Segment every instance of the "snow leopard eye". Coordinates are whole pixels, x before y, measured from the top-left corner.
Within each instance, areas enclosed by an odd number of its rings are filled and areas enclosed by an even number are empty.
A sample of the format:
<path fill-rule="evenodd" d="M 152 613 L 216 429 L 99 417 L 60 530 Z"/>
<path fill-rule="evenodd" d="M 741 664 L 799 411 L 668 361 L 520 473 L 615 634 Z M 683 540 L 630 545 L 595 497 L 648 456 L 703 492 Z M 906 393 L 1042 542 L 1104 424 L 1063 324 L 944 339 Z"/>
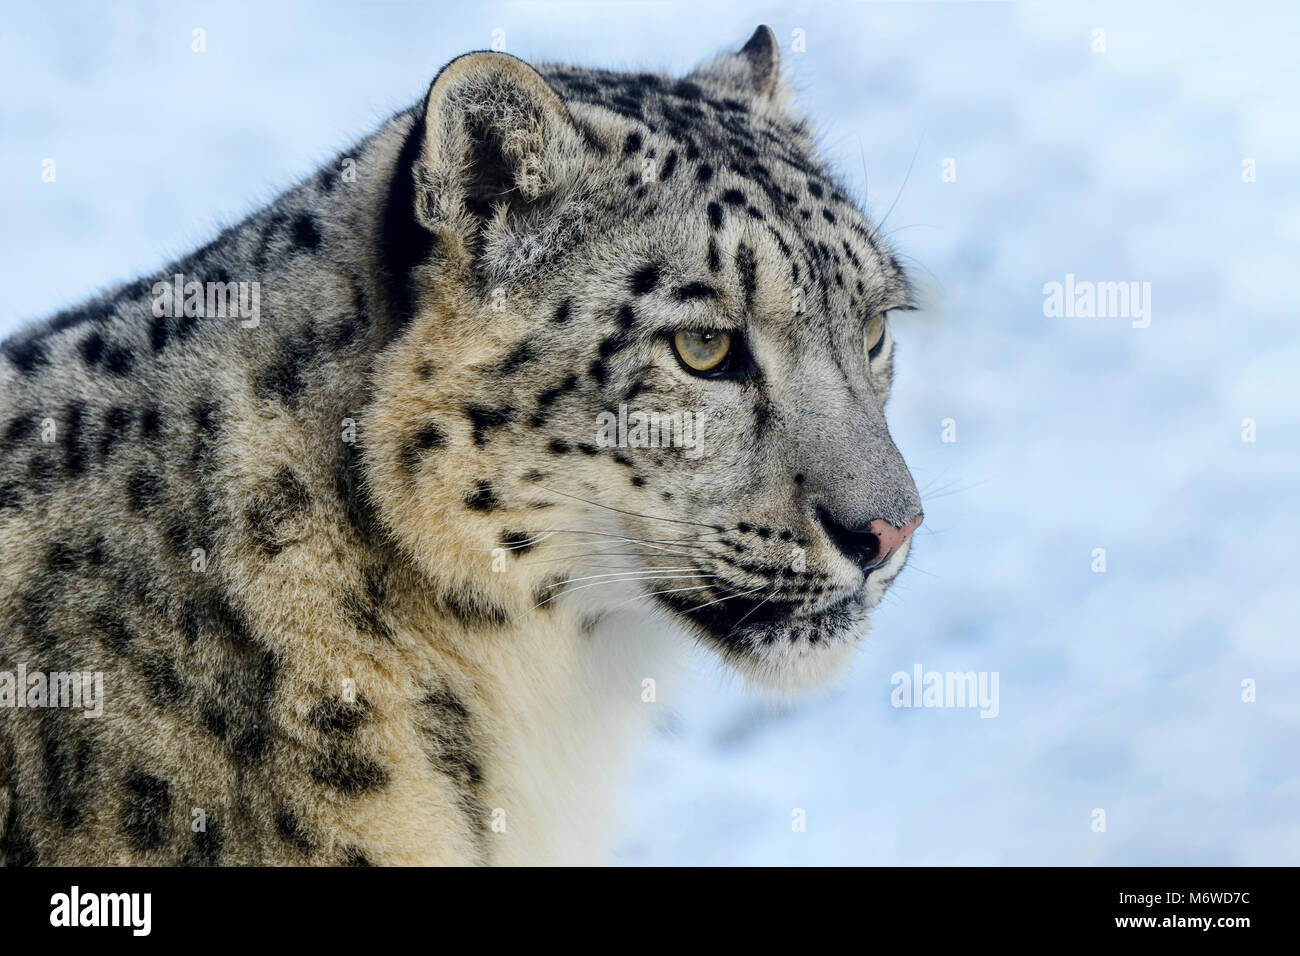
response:
<path fill-rule="evenodd" d="M 674 348 L 679 359 L 688 370 L 698 374 L 707 374 L 721 371 L 732 348 L 732 334 L 726 331 L 689 330 L 676 332 L 673 339 Z"/>
<path fill-rule="evenodd" d="M 873 360 L 878 357 L 882 350 L 885 342 L 885 313 L 878 313 L 868 321 L 865 339 L 867 350 L 868 359 Z"/>

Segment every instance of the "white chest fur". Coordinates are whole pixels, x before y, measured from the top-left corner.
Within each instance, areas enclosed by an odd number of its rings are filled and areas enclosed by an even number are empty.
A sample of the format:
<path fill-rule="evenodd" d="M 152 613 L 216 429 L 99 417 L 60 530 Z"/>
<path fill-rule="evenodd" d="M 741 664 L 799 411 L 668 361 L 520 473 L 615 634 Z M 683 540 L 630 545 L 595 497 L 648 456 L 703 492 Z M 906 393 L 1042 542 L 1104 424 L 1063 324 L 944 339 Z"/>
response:
<path fill-rule="evenodd" d="M 490 781 L 497 786 L 501 806 L 494 806 L 491 859 L 502 865 L 550 864 L 557 865 L 608 863 L 608 846 L 617 817 L 616 796 L 628 766 L 679 668 L 685 642 L 679 632 L 663 619 L 625 611 L 607 614 L 589 629 L 563 627 L 566 614 L 517 634 L 520 640 L 500 686 L 500 737 Z"/>

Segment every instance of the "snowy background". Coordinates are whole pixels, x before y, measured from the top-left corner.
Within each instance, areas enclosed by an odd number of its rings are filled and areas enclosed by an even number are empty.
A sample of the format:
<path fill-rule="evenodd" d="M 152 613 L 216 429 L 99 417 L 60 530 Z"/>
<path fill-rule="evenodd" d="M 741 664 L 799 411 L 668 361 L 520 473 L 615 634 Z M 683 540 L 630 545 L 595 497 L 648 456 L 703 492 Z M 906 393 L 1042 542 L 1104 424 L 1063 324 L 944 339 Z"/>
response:
<path fill-rule="evenodd" d="M 879 219 L 913 267 L 928 309 L 901 318 L 892 430 L 926 494 L 926 520 L 909 568 L 884 603 L 850 674 L 828 693 L 773 707 L 703 657 L 629 780 L 617 859 L 629 863 L 1300 864 L 1300 337 L 1295 333 L 1300 236 L 1300 12 L 1278 4 L 928 4 L 527 3 L 310 5 L 3 3 L 0 204 L 4 211 L 0 334 L 200 244 L 421 94 L 441 63 L 504 32 L 508 51 L 527 58 L 683 71 L 769 22 L 784 45 L 786 68 L 846 181 Z M 930 671 L 998 672 L 1001 713 L 892 708 L 890 675 L 919 665 Z M 1043 285 L 1065 278 L 1152 283 L 1152 321 L 1044 317 Z M 57 183 L 40 182 L 44 158 L 57 160 Z M 193 28 L 206 30 L 206 53 L 191 52 Z M 1106 549 L 1106 573 L 1092 572 L 1094 548 Z M 1256 681 L 1258 701 L 1242 702 L 1244 679 Z M 793 30 L 804 30 L 807 52 L 791 52 Z M 957 441 L 942 442 L 942 420 L 954 420 Z M 1093 809 L 1106 811 L 1106 832 L 1093 832 Z M 1256 422 L 1257 441 L 1241 440 L 1245 418 Z M 806 812 L 806 832 L 792 831 L 794 810 Z M 1244 160 L 1253 159 L 1257 181 L 1243 183 Z"/>

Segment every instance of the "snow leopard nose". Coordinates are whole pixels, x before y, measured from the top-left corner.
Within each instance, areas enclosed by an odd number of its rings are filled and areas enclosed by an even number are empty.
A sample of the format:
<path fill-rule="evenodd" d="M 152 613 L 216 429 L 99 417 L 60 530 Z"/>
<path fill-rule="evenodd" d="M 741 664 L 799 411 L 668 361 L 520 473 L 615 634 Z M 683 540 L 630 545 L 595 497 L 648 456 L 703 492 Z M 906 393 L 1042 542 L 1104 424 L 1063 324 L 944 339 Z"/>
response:
<path fill-rule="evenodd" d="M 876 519 L 863 526 L 851 528 L 839 524 L 825 509 L 818 508 L 818 516 L 826 532 L 838 549 L 867 572 L 884 565 L 905 543 L 922 522 L 924 513 L 919 513 L 900 528 L 885 519 Z"/>

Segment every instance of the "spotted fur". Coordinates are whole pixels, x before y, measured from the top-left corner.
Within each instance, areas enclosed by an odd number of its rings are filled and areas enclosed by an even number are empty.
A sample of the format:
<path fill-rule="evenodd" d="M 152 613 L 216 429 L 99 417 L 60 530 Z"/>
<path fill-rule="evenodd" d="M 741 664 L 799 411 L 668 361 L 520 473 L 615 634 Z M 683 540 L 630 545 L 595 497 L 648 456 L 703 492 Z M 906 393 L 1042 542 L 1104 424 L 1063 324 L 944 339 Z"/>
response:
<path fill-rule="evenodd" d="M 106 713 L 97 720 L 54 708 L 0 709 L 0 858 L 10 864 L 116 863 L 197 865 L 572 862 L 599 859 L 608 827 L 612 769 L 647 712 L 646 680 L 672 685 L 672 660 L 685 636 L 712 647 L 757 681 L 787 688 L 825 680 L 846 658 L 870 608 L 903 565 L 906 549 L 875 570 L 850 560 L 826 528 L 884 518 L 899 527 L 920 510 L 915 488 L 883 422 L 893 338 L 871 359 L 862 340 L 870 316 L 909 305 L 907 280 L 882 239 L 823 164 L 781 81 L 774 36 L 762 27 L 745 46 L 681 78 L 526 64 L 500 53 L 472 53 L 445 66 L 423 100 L 264 209 L 175 264 L 24 329 L 0 346 L 0 671 L 102 671 Z M 689 458 L 681 447 L 607 447 L 597 440 L 597 415 L 626 403 L 701 416 L 706 453 Z M 179 275 L 201 282 L 260 282 L 261 320 L 155 314 L 156 285 Z M 671 332 L 685 328 L 730 329 L 743 344 L 748 374 L 731 380 L 695 378 L 672 356 Z"/>

